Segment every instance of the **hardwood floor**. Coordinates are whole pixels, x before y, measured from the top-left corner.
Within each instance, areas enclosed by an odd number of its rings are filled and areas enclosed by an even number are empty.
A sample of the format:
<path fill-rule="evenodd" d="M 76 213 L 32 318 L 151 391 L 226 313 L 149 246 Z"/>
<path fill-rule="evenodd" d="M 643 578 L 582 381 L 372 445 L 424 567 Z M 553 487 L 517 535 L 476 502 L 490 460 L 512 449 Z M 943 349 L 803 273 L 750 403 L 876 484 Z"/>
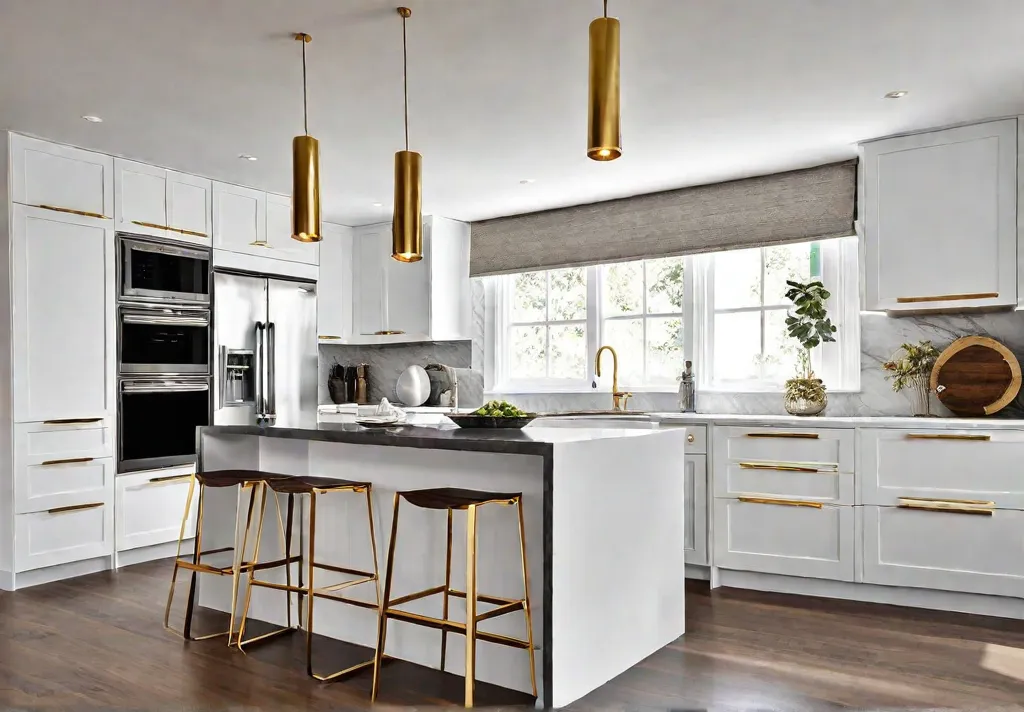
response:
<path fill-rule="evenodd" d="M 1024 622 L 737 590 L 710 591 L 701 583 L 688 585 L 687 635 L 572 706 L 576 708 L 685 709 L 689 708 L 826 710 L 842 707 L 919 707 L 978 708 L 1024 704 Z M 162 630 L 161 615 L 169 572 L 167 562 L 156 562 L 11 593 L 0 593 L 0 707 L 108 707 L 149 709 L 186 706 L 207 709 L 229 707 L 331 709 L 368 706 L 369 674 L 332 684 L 319 684 L 304 676 L 302 635 L 289 635 L 253 649 L 248 656 L 227 649 L 221 640 L 185 644 Z M 461 677 L 397 661 L 385 666 L 381 705 L 460 705 Z M 531 703 L 523 694 L 481 684 L 478 688 L 478 704 L 512 707 Z M 331 665 L 364 658 L 366 650 L 322 639 L 317 646 Z"/>

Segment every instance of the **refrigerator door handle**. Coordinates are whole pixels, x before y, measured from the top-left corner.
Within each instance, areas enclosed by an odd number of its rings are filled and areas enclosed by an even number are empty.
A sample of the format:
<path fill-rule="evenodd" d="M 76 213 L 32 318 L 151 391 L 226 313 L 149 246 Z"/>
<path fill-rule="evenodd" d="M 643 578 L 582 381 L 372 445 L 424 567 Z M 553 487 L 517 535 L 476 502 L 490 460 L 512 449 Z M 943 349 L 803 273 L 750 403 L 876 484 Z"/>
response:
<path fill-rule="evenodd" d="M 267 378 L 266 415 L 269 423 L 273 424 L 276 419 L 277 414 L 276 409 L 276 357 L 275 342 L 276 324 L 272 322 L 268 322 L 267 327 L 267 335 L 265 346 L 267 369 L 266 367 Z"/>
<path fill-rule="evenodd" d="M 257 322 L 255 326 L 255 372 L 254 376 L 255 388 L 255 413 L 257 424 L 262 424 L 265 416 L 264 400 L 265 396 L 264 370 L 265 362 L 264 340 L 265 326 L 262 322 Z"/>

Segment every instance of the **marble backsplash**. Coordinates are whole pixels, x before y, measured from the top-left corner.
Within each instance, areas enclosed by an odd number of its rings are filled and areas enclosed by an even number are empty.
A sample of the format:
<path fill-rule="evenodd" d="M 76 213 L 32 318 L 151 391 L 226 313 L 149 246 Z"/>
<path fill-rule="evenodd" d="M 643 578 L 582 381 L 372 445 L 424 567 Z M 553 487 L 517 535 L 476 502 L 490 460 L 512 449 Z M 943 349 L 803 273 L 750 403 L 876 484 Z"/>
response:
<path fill-rule="evenodd" d="M 444 364 L 457 369 L 459 381 L 459 399 L 461 407 L 475 407 L 483 403 L 483 377 L 481 372 L 472 370 L 472 355 L 473 347 L 470 341 L 445 341 L 369 346 L 337 345 L 320 345 L 318 398 L 320 404 L 331 404 L 327 383 L 330 368 L 335 363 L 346 365 L 369 364 L 368 400 L 374 404 L 384 397 L 395 401 L 394 387 L 399 376 L 408 366 L 416 364 L 423 366 L 432 363 Z"/>

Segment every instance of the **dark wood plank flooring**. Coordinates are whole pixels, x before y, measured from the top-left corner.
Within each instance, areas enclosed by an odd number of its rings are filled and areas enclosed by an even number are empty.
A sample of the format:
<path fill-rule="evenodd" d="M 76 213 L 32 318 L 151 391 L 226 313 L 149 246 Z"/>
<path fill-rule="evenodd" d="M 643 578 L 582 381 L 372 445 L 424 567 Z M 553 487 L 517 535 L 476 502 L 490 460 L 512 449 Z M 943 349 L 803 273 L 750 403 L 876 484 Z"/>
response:
<path fill-rule="evenodd" d="M 709 591 L 705 584 L 688 585 L 687 635 L 572 706 L 577 709 L 770 709 L 823 710 L 844 707 L 981 708 L 1024 704 L 1024 622 L 737 590 Z M 186 644 L 163 631 L 161 618 L 170 564 L 161 561 L 0 595 L 0 707 L 224 708 L 228 707 L 333 709 L 368 706 L 369 673 L 331 684 L 316 683 L 305 676 L 302 635 L 288 635 L 253 649 L 248 656 L 227 649 L 222 639 Z M 462 678 L 395 660 L 384 668 L 381 706 L 457 706 L 461 703 Z M 323 639 L 317 643 L 327 667 L 364 658 L 368 651 Z M 480 683 L 478 704 L 511 707 L 530 704 L 527 696 Z M 208 617 L 202 625 L 219 625 Z"/>

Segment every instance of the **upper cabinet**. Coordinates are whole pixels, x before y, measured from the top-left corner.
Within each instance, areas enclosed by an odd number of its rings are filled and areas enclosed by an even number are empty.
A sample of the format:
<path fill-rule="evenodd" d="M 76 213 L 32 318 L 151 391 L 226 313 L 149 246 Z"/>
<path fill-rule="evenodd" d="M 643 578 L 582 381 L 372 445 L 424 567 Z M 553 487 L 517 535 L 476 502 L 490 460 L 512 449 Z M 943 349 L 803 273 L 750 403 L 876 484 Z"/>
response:
<path fill-rule="evenodd" d="M 353 239 L 353 229 L 346 226 L 323 223 L 323 239 L 319 245 L 319 277 L 317 295 L 317 330 L 320 340 L 326 342 L 339 341 L 352 335 Z"/>
<path fill-rule="evenodd" d="M 319 245 L 315 243 L 302 243 L 291 238 L 291 202 L 289 197 L 223 183 L 214 183 L 213 191 L 214 197 L 214 248 L 253 256 L 264 259 L 276 260 L 315 266 L 319 264 Z"/>
<path fill-rule="evenodd" d="M 114 204 L 113 157 L 13 134 L 10 138 L 12 181 L 11 187 L 13 202 L 41 207 L 55 211 L 98 218 L 109 218 L 113 216 Z"/>
<path fill-rule="evenodd" d="M 266 197 L 266 236 L 268 247 L 274 251 L 270 256 L 277 259 L 299 262 L 315 265 L 319 263 L 320 243 L 305 243 L 292 239 L 292 214 L 290 197 L 268 193 Z M 322 223 L 322 229 L 326 235 L 328 227 L 326 223 Z"/>
<path fill-rule="evenodd" d="M 115 223 L 116 230 L 209 245 L 210 239 L 212 184 L 210 180 L 123 159 L 115 159 Z"/>
<path fill-rule="evenodd" d="M 355 228 L 353 255 L 353 333 L 350 340 L 358 342 L 468 339 L 470 335 L 469 224 L 434 216 L 423 219 L 423 260 L 413 263 L 402 263 L 391 258 L 391 223 Z M 323 273 L 320 281 L 328 280 L 330 275 Z M 382 335 L 378 332 L 402 332 Z"/>
<path fill-rule="evenodd" d="M 1017 306 L 1017 119 L 1009 119 L 876 141 L 863 144 L 861 216 L 863 248 L 865 309 L 890 312 L 1005 307 Z"/>

